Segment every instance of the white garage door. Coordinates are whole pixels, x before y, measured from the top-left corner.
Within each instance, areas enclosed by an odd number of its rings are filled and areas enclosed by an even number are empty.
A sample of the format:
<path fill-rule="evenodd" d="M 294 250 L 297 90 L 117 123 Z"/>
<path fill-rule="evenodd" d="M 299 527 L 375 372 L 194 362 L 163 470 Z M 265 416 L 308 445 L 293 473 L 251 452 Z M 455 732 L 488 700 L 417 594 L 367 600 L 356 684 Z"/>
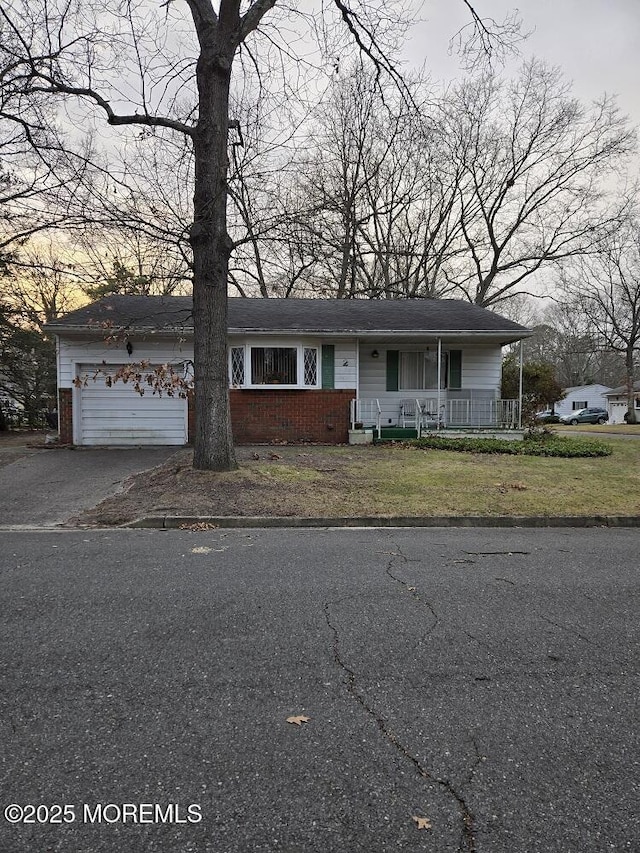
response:
<path fill-rule="evenodd" d="M 77 375 L 90 377 L 86 386 L 81 388 L 79 395 L 80 401 L 77 428 L 79 443 L 83 445 L 184 445 L 187 441 L 187 401 L 182 398 L 153 395 L 150 390 L 141 396 L 133 389 L 131 383 L 125 384 L 119 381 L 108 387 L 105 382 L 104 366 L 80 365 Z M 100 374 L 95 381 L 91 378 L 99 368 Z M 110 369 L 117 370 L 117 365 Z"/>

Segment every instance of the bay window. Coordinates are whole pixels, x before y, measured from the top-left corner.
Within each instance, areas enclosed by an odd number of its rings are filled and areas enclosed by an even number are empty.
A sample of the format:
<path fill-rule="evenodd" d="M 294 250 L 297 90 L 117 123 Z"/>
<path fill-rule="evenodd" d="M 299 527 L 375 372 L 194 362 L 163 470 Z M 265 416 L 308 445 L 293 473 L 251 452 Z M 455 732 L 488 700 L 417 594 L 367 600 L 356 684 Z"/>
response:
<path fill-rule="evenodd" d="M 231 346 L 229 354 L 229 369 L 230 383 L 232 387 L 271 387 L 306 388 L 318 387 L 319 372 L 318 365 L 318 348 L 303 346 L 246 346 Z"/>

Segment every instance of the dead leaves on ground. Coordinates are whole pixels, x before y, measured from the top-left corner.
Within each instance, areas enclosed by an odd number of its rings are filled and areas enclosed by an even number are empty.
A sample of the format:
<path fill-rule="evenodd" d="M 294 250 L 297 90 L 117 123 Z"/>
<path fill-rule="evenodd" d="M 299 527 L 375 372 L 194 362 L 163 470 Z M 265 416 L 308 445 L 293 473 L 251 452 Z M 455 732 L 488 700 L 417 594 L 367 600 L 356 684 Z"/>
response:
<path fill-rule="evenodd" d="M 300 726 L 305 723 L 309 722 L 310 718 L 304 715 L 292 715 L 287 718 L 285 722 Z"/>
<path fill-rule="evenodd" d="M 529 488 L 525 484 L 518 482 L 509 483 L 505 482 L 503 483 L 498 483 L 494 484 L 495 486 L 501 494 L 506 494 L 509 490 L 516 491 L 525 491 Z"/>
<path fill-rule="evenodd" d="M 180 525 L 179 528 L 181 530 L 196 531 L 204 531 L 217 529 L 218 525 L 210 522 L 206 522 L 202 522 L 186 523 Z"/>
<path fill-rule="evenodd" d="M 413 815 L 412 818 L 416 825 L 417 830 L 432 830 L 432 822 L 429 818 Z M 299 727 L 310 721 L 310 717 L 302 714 L 297 715 L 292 715 L 286 718 L 287 723 L 295 725 Z"/>

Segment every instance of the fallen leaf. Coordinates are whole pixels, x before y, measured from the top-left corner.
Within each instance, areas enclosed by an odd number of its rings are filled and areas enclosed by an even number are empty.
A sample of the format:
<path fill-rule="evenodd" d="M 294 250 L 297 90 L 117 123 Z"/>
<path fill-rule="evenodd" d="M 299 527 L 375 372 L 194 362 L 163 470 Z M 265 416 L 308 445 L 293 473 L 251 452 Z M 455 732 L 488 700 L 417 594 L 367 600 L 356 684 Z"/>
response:
<path fill-rule="evenodd" d="M 271 451 L 268 455 L 269 459 L 273 460 L 277 460 L 282 458 L 282 456 L 276 453 L 272 452 Z"/>
<path fill-rule="evenodd" d="M 287 718 L 286 722 L 300 726 L 304 723 L 308 722 L 310 719 L 309 717 L 302 715 L 295 715 Z"/>
<path fill-rule="evenodd" d="M 418 831 L 424 829 L 428 830 L 432 829 L 432 824 L 430 820 L 426 818 L 413 815 L 413 819 L 416 823 Z"/>
<path fill-rule="evenodd" d="M 191 548 L 191 553 L 198 554 L 205 554 L 210 553 L 212 549 L 210 547 L 200 546 L 201 547 L 196 547 L 192 549 Z"/>
<path fill-rule="evenodd" d="M 411 586 L 407 587 L 408 591 L 416 591 L 416 587 L 414 586 Z"/>

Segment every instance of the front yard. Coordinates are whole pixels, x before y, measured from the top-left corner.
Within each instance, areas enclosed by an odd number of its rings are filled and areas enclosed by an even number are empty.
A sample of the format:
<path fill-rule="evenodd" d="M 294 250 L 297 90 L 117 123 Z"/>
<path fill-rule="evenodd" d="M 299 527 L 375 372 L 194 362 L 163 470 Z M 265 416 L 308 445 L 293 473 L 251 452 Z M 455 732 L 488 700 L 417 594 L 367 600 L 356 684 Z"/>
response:
<path fill-rule="evenodd" d="M 609 439 L 614 452 L 609 457 L 576 459 L 490 455 L 409 448 L 397 445 L 360 447 L 289 446 L 238 448 L 239 471 L 219 474 L 192 470 L 190 449 L 179 450 L 164 466 L 133 478 L 129 491 L 108 500 L 78 520 L 88 524 L 123 524 L 145 515 L 278 516 L 311 516 L 344 517 L 365 516 L 502 515 L 640 515 L 640 441 L 622 437 Z"/>

